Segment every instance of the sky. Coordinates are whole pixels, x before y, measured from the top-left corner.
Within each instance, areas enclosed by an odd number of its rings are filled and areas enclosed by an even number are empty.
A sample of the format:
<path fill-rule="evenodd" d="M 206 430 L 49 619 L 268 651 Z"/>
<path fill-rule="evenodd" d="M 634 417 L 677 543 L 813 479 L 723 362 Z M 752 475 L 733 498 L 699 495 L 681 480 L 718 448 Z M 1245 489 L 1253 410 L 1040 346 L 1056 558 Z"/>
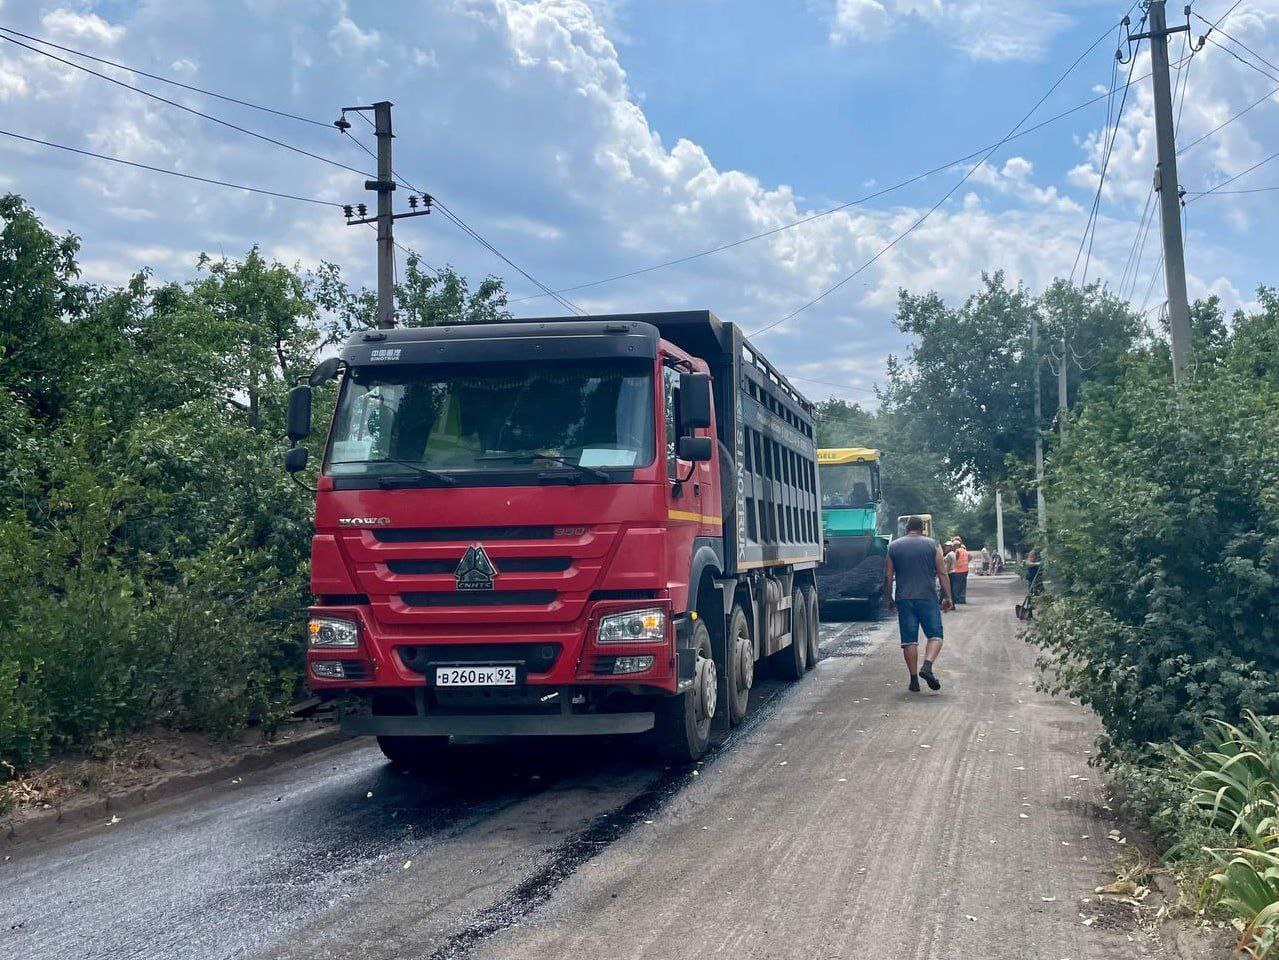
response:
<path fill-rule="evenodd" d="M 1087 273 L 1154 314 L 1163 300 L 1158 222 L 1143 232 L 1154 164 L 1154 126 L 1147 46 L 1130 65 L 1115 62 L 1123 0 L 617 0 L 0 0 L 0 26 L 303 118 L 271 115 L 53 52 L 242 127 L 338 162 L 327 164 L 146 97 L 7 42 L 0 43 L 0 130 L 178 171 L 340 204 L 373 200 L 362 188 L 370 158 L 330 125 L 343 106 L 393 101 L 397 174 L 434 195 L 526 272 L 590 313 L 705 308 L 739 324 L 810 397 L 871 402 L 888 358 L 909 346 L 891 322 L 899 290 L 934 290 L 956 305 L 997 269 L 1037 290 L 1084 267 L 1077 258 L 1105 167 Z M 186 181 L 0 136 L 0 189 L 24 195 L 51 228 L 81 236 L 84 277 L 119 284 L 144 266 L 163 279 L 190 279 L 200 252 L 236 258 L 256 243 L 267 255 L 307 269 L 330 260 L 357 282 L 375 277 L 373 232 L 344 224 L 340 209 Z M 1219 295 L 1228 310 L 1251 304 L 1257 285 L 1278 280 L 1279 181 L 1279 112 L 1279 0 L 1194 0 L 1193 13 L 1212 21 L 1231 11 L 1204 49 L 1189 57 L 1183 33 L 1171 40 L 1191 296 Z M 396 238 L 432 265 L 452 264 L 470 277 L 504 276 L 519 316 L 565 312 L 530 283 L 437 214 L 398 222 Z M 595 282 L 727 245 L 725 250 L 609 283 Z M 372 129 L 357 119 L 351 133 L 372 148 Z M 1095 98 L 1095 102 L 1030 132 L 1001 141 Z M 1169 20 L 1183 22 L 1181 0 L 1173 0 Z M 895 184 L 962 159 L 897 190 Z M 1209 29 L 1196 16 L 1193 37 Z"/>

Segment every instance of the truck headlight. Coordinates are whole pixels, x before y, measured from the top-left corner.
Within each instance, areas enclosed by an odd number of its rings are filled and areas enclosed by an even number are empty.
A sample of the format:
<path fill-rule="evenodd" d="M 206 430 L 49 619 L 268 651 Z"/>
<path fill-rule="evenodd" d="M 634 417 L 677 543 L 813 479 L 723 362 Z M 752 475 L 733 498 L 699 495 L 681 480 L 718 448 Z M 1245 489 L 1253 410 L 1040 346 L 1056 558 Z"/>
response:
<path fill-rule="evenodd" d="M 353 648 L 359 645 L 359 625 L 353 621 L 326 617 L 312 617 L 308 623 L 309 646 L 327 648 Z"/>
<path fill-rule="evenodd" d="M 652 608 L 605 616 L 600 621 L 597 637 L 600 643 L 663 642 L 666 638 L 666 614 L 661 608 Z"/>

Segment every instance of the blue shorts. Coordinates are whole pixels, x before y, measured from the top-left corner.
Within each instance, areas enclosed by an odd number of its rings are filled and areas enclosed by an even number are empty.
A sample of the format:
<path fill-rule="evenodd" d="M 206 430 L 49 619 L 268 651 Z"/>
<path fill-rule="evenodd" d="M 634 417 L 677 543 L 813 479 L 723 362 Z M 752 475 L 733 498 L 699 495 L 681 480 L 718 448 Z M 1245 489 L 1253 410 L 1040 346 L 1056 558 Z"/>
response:
<path fill-rule="evenodd" d="M 918 634 L 921 628 L 927 640 L 943 640 L 942 614 L 939 602 L 935 599 L 898 599 L 896 603 L 898 616 L 901 642 L 901 646 L 918 645 Z"/>

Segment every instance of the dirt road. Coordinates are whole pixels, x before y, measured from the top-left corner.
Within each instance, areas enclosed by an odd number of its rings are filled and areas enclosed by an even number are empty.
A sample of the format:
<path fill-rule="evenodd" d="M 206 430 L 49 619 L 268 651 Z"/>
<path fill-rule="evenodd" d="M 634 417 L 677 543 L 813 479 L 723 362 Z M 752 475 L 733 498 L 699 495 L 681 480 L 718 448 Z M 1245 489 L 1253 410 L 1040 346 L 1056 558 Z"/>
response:
<path fill-rule="evenodd" d="M 1118 848 L 1099 815 L 1100 779 L 1086 764 L 1096 726 L 1086 710 L 1033 692 L 1033 652 L 1016 638 L 1013 580 L 973 582 L 970 605 L 948 618 L 941 694 L 907 694 L 893 625 L 827 624 L 822 643 L 828 658 L 799 684 L 766 683 L 756 691 L 753 716 L 696 769 L 663 770 L 634 750 L 614 744 L 503 749 L 469 748 L 441 777 L 419 778 L 394 771 L 367 745 L 347 745 L 60 842 L 15 849 L 0 867 L 0 957 L 148 957 L 526 958 L 531 957 L 935 958 L 941 960 L 1164 958 L 1159 946 L 1127 921 L 1081 900 L 1111 876 Z"/>
<path fill-rule="evenodd" d="M 1110 914 L 1085 925 L 1100 909 L 1080 899 L 1114 878 L 1110 868 L 1120 850 L 1099 818 L 1100 776 L 1086 765 L 1096 723 L 1084 709 L 1033 692 L 1033 651 L 1015 637 L 1014 582 L 973 579 L 969 605 L 945 619 L 948 641 L 939 669 L 941 693 L 908 694 L 899 655 L 890 638 L 860 664 L 829 660 L 741 748 L 729 753 L 644 826 L 577 871 L 530 921 L 492 938 L 475 956 L 485 958 L 592 956 L 670 958 L 698 957 L 929 960 L 1094 960 L 1164 956 L 1145 935 Z"/>

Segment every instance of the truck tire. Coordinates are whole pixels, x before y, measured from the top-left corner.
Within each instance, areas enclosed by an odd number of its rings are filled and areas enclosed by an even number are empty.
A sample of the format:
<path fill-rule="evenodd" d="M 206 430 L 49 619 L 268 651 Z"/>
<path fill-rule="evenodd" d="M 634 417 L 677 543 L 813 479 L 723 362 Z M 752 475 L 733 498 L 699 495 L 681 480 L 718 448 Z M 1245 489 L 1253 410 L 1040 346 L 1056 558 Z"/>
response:
<path fill-rule="evenodd" d="M 385 757 L 395 766 L 413 770 L 425 770 L 437 768 L 446 758 L 450 738 L 446 736 L 378 736 L 377 743 Z"/>
<path fill-rule="evenodd" d="M 812 670 L 820 660 L 820 626 L 819 603 L 816 589 L 810 585 L 804 589 L 808 613 L 807 669 Z"/>
<path fill-rule="evenodd" d="M 708 631 L 704 622 L 698 619 L 693 626 L 693 646 L 697 653 L 697 662 L 693 686 L 681 694 L 660 698 L 656 704 L 654 736 L 658 752 L 666 759 L 679 763 L 695 761 L 701 757 L 709 745 L 712 721 L 717 708 L 718 679 Z"/>
<path fill-rule="evenodd" d="M 791 644 L 774 655 L 779 673 L 783 679 L 790 681 L 800 680 L 806 671 L 808 654 L 809 614 L 805 595 L 802 590 L 797 588 L 792 596 Z"/>
<path fill-rule="evenodd" d="M 755 670 L 755 650 L 748 619 L 740 606 L 734 606 L 729 621 L 726 648 L 729 700 L 729 716 L 732 726 L 741 723 L 747 715 L 750 691 L 753 686 Z"/>

